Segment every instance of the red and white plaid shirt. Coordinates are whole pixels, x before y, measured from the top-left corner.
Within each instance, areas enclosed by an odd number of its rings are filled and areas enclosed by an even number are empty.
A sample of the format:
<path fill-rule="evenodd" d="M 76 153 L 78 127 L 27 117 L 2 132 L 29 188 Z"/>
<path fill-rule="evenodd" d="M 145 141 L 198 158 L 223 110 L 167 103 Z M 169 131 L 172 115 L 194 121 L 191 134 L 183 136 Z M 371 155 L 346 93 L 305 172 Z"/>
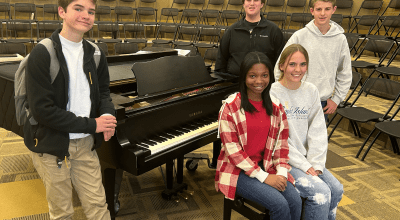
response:
<path fill-rule="evenodd" d="M 249 176 L 254 178 L 261 168 L 249 158 L 244 149 L 247 144 L 247 127 L 244 109 L 240 109 L 241 103 L 241 97 L 239 92 L 230 96 L 224 101 L 219 114 L 219 132 L 222 143 L 222 148 L 218 160 L 215 179 L 215 186 L 217 191 L 221 191 L 227 198 L 233 200 L 235 197 L 237 182 L 240 171 L 243 170 Z M 288 155 L 289 148 L 287 140 L 289 135 L 288 124 L 286 116 L 283 107 L 275 97 L 271 96 L 273 107 L 273 112 L 271 116 L 271 124 L 264 152 L 263 159 L 264 170 L 270 174 L 276 174 L 278 170 L 283 170 L 290 171 L 291 167 L 288 163 L 289 159 Z M 288 181 L 294 184 L 294 179 L 290 173 L 287 173 Z"/>

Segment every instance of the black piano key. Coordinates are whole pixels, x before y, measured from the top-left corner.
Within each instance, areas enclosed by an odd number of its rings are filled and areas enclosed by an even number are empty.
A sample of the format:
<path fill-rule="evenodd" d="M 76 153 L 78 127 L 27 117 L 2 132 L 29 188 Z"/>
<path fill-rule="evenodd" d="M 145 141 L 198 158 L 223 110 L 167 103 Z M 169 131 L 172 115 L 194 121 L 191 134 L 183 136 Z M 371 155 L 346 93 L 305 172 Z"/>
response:
<path fill-rule="evenodd" d="M 190 129 L 182 127 L 183 126 L 178 127 L 175 129 L 183 133 L 187 133 L 191 131 Z"/>
<path fill-rule="evenodd" d="M 153 140 L 159 143 L 165 142 L 167 140 L 163 138 L 157 135 L 158 136 L 153 136 L 149 139 L 152 140 Z"/>
<path fill-rule="evenodd" d="M 184 133 L 175 129 L 168 129 L 170 130 L 166 131 L 166 133 L 176 136 L 184 135 L 182 134 Z"/>
<path fill-rule="evenodd" d="M 143 143 L 149 145 L 149 146 L 153 146 L 157 144 L 158 143 L 148 140 L 144 140 Z"/>
<path fill-rule="evenodd" d="M 136 145 L 140 147 L 147 148 L 149 148 L 149 145 L 146 145 L 142 143 L 137 143 Z"/>
<path fill-rule="evenodd" d="M 175 136 L 172 135 L 167 133 L 164 133 L 160 134 L 160 136 L 166 138 L 167 139 L 171 139 L 175 137 Z"/>

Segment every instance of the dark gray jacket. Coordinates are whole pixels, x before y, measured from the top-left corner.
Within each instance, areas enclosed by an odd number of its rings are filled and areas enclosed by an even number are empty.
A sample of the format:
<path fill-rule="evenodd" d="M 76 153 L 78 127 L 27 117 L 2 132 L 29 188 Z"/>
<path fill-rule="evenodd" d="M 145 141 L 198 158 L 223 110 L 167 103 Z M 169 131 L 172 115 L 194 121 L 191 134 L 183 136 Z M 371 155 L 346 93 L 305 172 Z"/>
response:
<path fill-rule="evenodd" d="M 68 100 L 69 75 L 65 58 L 62 52 L 62 48 L 58 34 L 62 30 L 56 30 L 50 38 L 53 42 L 60 65 L 60 70 L 52 85 L 49 72 L 50 60 L 50 56 L 45 46 L 38 44 L 32 51 L 29 56 L 26 75 L 27 97 L 29 108 L 38 125 L 31 125 L 27 121 L 24 126 L 24 141 L 26 145 L 31 151 L 39 153 L 48 153 L 63 158 L 69 155 L 68 151 L 69 141 L 69 133 L 83 133 L 94 134 L 95 140 L 94 149 L 100 147 L 104 139 L 102 133 L 95 133 L 96 129 L 96 123 L 95 119 L 101 115 L 107 113 L 115 115 L 114 107 L 111 101 L 109 87 L 109 75 L 106 57 L 102 51 L 99 65 L 97 69 L 93 56 L 96 48 L 83 39 L 84 63 L 83 69 L 87 77 L 90 88 L 91 107 L 90 118 L 82 117 L 78 117 L 73 113 L 66 111 Z"/>
<path fill-rule="evenodd" d="M 285 44 L 282 32 L 276 24 L 262 17 L 260 22 L 251 33 L 246 26 L 244 18 L 235 23 L 228 28 L 222 37 L 217 58 L 215 67 L 216 71 L 230 73 L 236 75 L 240 75 L 240 66 L 246 54 L 253 51 L 258 51 L 264 53 L 270 60 L 274 66 Z"/>

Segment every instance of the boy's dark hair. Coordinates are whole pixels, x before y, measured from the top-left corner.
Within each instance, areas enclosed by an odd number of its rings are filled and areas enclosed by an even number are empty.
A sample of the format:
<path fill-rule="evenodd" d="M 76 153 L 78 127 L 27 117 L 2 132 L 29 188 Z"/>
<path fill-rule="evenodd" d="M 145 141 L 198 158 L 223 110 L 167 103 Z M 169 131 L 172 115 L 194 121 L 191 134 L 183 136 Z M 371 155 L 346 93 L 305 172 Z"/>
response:
<path fill-rule="evenodd" d="M 311 0 L 309 6 L 310 8 L 314 8 L 314 4 L 318 1 L 329 2 L 331 2 L 333 7 L 337 6 L 336 5 L 336 0 Z"/>
<path fill-rule="evenodd" d="M 265 4 L 266 0 L 261 0 L 261 3 L 264 4 Z M 242 0 L 243 5 L 244 3 L 244 2 L 247 0 Z"/>
<path fill-rule="evenodd" d="M 76 0 L 58 0 L 58 6 L 62 7 L 66 12 L 68 5 L 72 3 L 72 2 Z M 95 6 L 97 2 L 97 0 L 91 0 L 94 4 Z"/>
<path fill-rule="evenodd" d="M 272 103 L 271 98 L 269 92 L 270 92 L 271 84 L 274 82 L 273 67 L 268 57 L 263 53 L 255 51 L 256 52 L 249 52 L 245 57 L 241 64 L 240 68 L 239 83 L 239 88 L 241 95 L 241 107 L 244 111 L 252 113 L 258 110 L 249 102 L 247 91 L 246 80 L 247 74 L 252 67 L 256 64 L 264 64 L 267 68 L 269 72 L 269 83 L 262 93 L 263 105 L 268 115 L 272 115 Z"/>

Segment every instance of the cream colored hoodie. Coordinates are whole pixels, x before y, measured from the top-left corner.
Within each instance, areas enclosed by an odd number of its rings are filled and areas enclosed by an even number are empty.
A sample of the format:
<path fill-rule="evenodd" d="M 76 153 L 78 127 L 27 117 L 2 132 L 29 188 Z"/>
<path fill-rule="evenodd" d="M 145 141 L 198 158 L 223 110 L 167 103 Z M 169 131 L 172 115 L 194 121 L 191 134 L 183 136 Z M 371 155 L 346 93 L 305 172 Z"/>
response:
<path fill-rule="evenodd" d="M 331 28 L 324 36 L 315 25 L 313 19 L 303 28 L 294 33 L 285 46 L 285 48 L 290 45 L 295 43 L 300 44 L 307 50 L 309 57 L 308 73 L 303 78 L 304 81 L 310 82 L 315 85 L 318 89 L 321 101 L 325 101 L 330 98 L 337 104 L 344 100 L 350 87 L 352 79 L 351 59 L 347 41 L 345 36 L 343 35 L 344 31 L 342 27 L 333 21 L 330 21 Z M 276 81 L 278 81 L 279 77 L 281 74 L 278 64 L 280 58 L 279 56 L 274 72 Z"/>

